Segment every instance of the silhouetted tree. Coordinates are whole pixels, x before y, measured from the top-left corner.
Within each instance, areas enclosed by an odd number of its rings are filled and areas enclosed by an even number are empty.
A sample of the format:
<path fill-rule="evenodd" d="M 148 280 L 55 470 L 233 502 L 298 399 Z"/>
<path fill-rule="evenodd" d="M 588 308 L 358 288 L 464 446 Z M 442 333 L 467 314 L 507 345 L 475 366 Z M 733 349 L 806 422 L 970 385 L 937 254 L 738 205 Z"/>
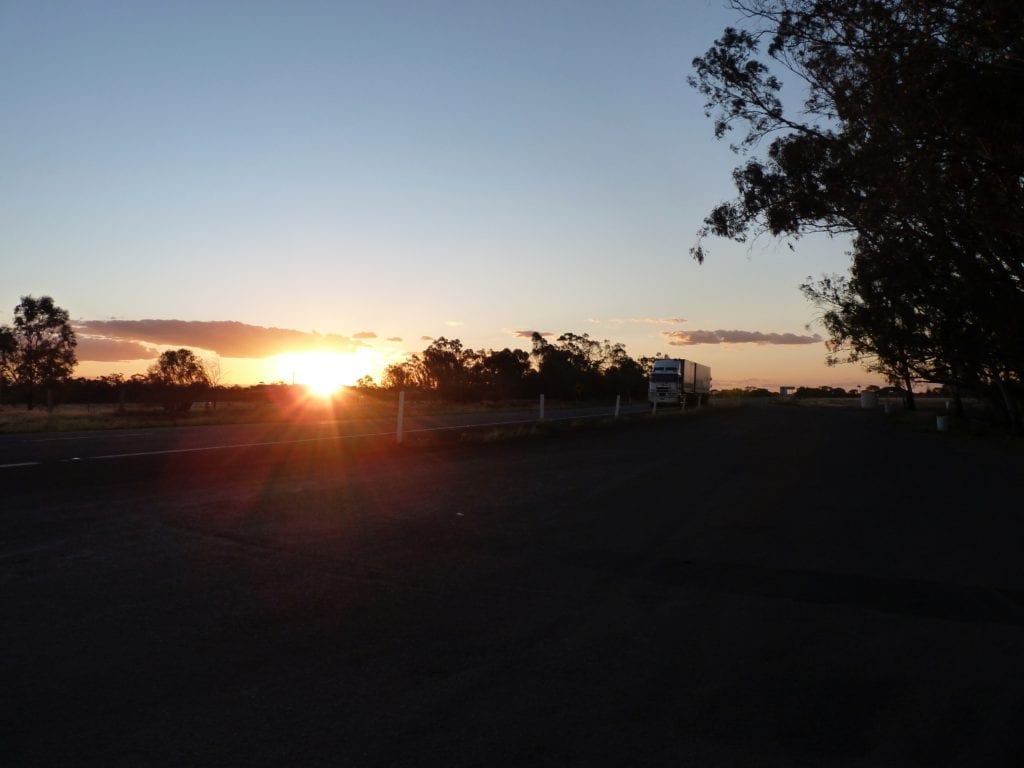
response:
<path fill-rule="evenodd" d="M 219 357 L 212 357 L 202 362 L 203 367 L 207 377 L 208 393 L 213 410 L 217 410 L 218 402 L 223 391 L 223 385 L 225 374 L 222 368 Z"/>
<path fill-rule="evenodd" d="M 471 387 L 471 372 L 479 356 L 473 350 L 463 347 L 460 340 L 441 337 L 435 340 L 422 352 L 422 364 L 427 387 L 434 390 L 444 399 L 465 399 Z"/>
<path fill-rule="evenodd" d="M 600 380 L 601 343 L 589 338 L 588 334 L 578 335 L 569 331 L 558 337 L 554 345 L 537 333 L 532 334 L 533 349 L 532 354 L 536 361 L 542 386 L 548 395 L 558 398 L 579 399 L 597 394 Z"/>
<path fill-rule="evenodd" d="M 483 399 L 506 399 L 533 396 L 543 393 L 555 398 L 582 399 L 605 397 L 610 395 L 645 396 L 648 374 L 640 363 L 630 358 L 622 344 L 597 341 L 568 331 L 551 344 L 537 332 L 532 335 L 532 352 L 512 349 L 477 351 L 464 347 L 458 339 L 437 338 L 419 355 L 412 355 L 405 361 L 387 366 L 383 376 L 383 387 L 387 389 L 418 389 L 434 393 L 442 399 L 457 400 L 473 397 Z"/>
<path fill-rule="evenodd" d="M 1024 91 L 1024 5 L 1016 0 L 738 0 L 728 4 L 746 15 L 748 30 L 727 29 L 705 56 L 695 60 L 694 84 L 704 95 L 719 138 L 743 124 L 746 128 L 735 149 L 746 152 L 771 136 L 765 157 L 750 159 L 733 172 L 738 198 L 715 207 L 706 219 L 692 255 L 704 260 L 703 237 L 712 234 L 742 240 L 761 232 L 794 237 L 810 232 L 854 234 L 849 290 L 865 313 L 876 314 L 895 308 L 897 322 L 855 316 L 833 341 L 840 345 L 855 339 L 893 374 L 970 387 L 995 398 L 1013 424 L 1020 424 L 1019 402 L 1024 370 L 1024 146 L 1024 101 L 1007 96 Z M 767 59 L 800 77 L 808 91 L 799 116 L 784 109 L 780 81 L 760 57 L 764 40 Z"/>
<path fill-rule="evenodd" d="M 920 371 L 930 362 L 921 356 L 928 350 L 927 339 L 919 338 L 922 321 L 916 317 L 916 309 L 901 292 L 893 296 L 890 283 L 884 281 L 872 282 L 853 281 L 840 276 L 827 276 L 800 286 L 805 296 L 824 311 L 821 319 L 829 335 L 827 362 L 830 366 L 847 362 L 861 362 L 870 371 L 881 373 L 890 383 L 901 386 L 908 410 L 915 410 L 913 387 L 916 371 Z"/>
<path fill-rule="evenodd" d="M 523 350 L 506 348 L 499 351 L 490 350 L 480 356 L 477 366 L 477 376 L 483 392 L 496 399 L 501 400 L 524 396 L 525 392 L 525 385 L 530 368 L 529 353 Z"/>
<path fill-rule="evenodd" d="M 17 348 L 17 342 L 13 332 L 8 326 L 0 326 L 0 406 L 4 401 L 4 391 L 14 380 L 14 370 Z"/>
<path fill-rule="evenodd" d="M 378 389 L 378 388 L 374 379 L 371 375 L 364 375 L 357 380 L 355 385 L 356 389 L 372 391 Z"/>
<path fill-rule="evenodd" d="M 187 412 L 196 398 L 205 393 L 211 383 L 203 361 L 190 349 L 182 348 L 175 350 L 167 350 L 161 353 L 157 361 L 148 371 L 150 381 L 160 394 L 160 398 L 165 409 L 177 412 Z"/>
<path fill-rule="evenodd" d="M 43 296 L 38 299 L 25 295 L 14 309 L 14 326 L 1 335 L 8 337 L 3 343 L 10 349 L 13 345 L 13 354 L 8 350 L 8 367 L 12 368 L 14 381 L 24 390 L 28 409 L 34 408 L 36 392 L 41 387 L 46 390 L 48 405 L 52 405 L 52 388 L 69 377 L 77 362 L 74 349 L 77 343 L 74 332 L 70 324 L 68 312 L 56 305 L 51 297 Z"/>
<path fill-rule="evenodd" d="M 421 358 L 415 354 L 404 361 L 387 366 L 384 372 L 382 380 L 382 386 L 387 389 L 395 390 L 408 389 L 420 389 L 425 387 L 425 373 Z"/>
<path fill-rule="evenodd" d="M 387 389 L 398 390 L 404 389 L 408 384 L 409 377 L 407 368 L 403 362 L 389 364 L 385 369 L 382 375 L 382 386 Z"/>
<path fill-rule="evenodd" d="M 611 344 L 605 341 L 602 365 L 602 371 L 605 393 L 611 396 L 624 395 L 630 398 L 634 397 L 641 398 L 646 396 L 649 374 L 640 363 L 629 356 L 621 343 Z"/>

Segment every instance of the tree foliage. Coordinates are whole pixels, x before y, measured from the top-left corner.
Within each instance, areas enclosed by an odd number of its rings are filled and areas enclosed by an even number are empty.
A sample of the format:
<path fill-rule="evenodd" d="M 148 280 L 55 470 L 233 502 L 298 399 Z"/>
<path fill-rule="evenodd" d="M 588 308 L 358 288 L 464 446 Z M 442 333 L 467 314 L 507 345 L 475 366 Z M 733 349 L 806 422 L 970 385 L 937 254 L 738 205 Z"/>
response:
<path fill-rule="evenodd" d="M 464 347 L 459 339 L 437 338 L 422 353 L 386 367 L 382 380 L 384 389 L 415 389 L 446 400 L 513 399 L 536 396 L 542 393 L 557 399 L 592 399 L 618 396 L 645 397 L 651 359 L 638 362 L 629 356 L 622 344 L 596 341 L 587 335 L 567 332 L 551 343 L 539 333 L 533 333 L 531 351 L 506 348 L 499 350 L 475 350 Z"/>
<path fill-rule="evenodd" d="M 17 342 L 12 330 L 6 326 L 0 326 L 0 406 L 4 401 L 4 391 L 14 380 L 14 368 L 17 350 Z"/>
<path fill-rule="evenodd" d="M 76 339 L 67 311 L 57 306 L 49 295 L 41 297 L 23 296 L 14 311 L 13 327 L 0 327 L 0 389 L 6 380 L 19 386 L 24 392 L 28 409 L 33 409 L 39 388 L 46 389 L 50 401 L 53 387 L 69 378 L 77 362 L 75 353 Z"/>
<path fill-rule="evenodd" d="M 479 355 L 472 350 L 464 348 L 460 340 L 456 339 L 450 340 L 442 337 L 435 340 L 423 351 L 421 360 L 422 370 L 421 378 L 427 388 L 436 390 L 442 398 L 452 400 L 464 399 L 470 389 L 472 377 Z"/>
<path fill-rule="evenodd" d="M 165 409 L 180 412 L 188 411 L 197 397 L 205 393 L 211 383 L 210 376 L 203 361 L 191 349 L 181 348 L 174 350 L 167 350 L 161 353 L 156 363 L 149 368 L 148 375 L 150 380 L 160 391 Z"/>
<path fill-rule="evenodd" d="M 869 357 L 880 370 L 898 381 L 922 380 L 972 389 L 994 397 L 1011 420 L 1020 421 L 1018 403 L 1024 373 L 1024 99 L 1024 5 L 1017 0 L 748 0 L 729 4 L 746 15 L 748 30 L 727 29 L 704 56 L 695 60 L 692 83 L 703 94 L 718 137 L 742 131 L 734 149 L 749 156 L 733 173 L 738 197 L 715 207 L 705 220 L 692 254 L 699 262 L 705 258 L 704 239 L 708 234 L 741 240 L 762 233 L 795 238 L 810 232 L 852 235 L 852 266 L 847 279 L 826 278 L 805 285 L 805 294 L 822 307 L 832 340 L 831 355 L 846 349 L 851 360 Z M 800 110 L 787 109 L 777 72 L 788 72 L 806 92 Z M 766 140 L 764 155 L 750 154 Z"/>

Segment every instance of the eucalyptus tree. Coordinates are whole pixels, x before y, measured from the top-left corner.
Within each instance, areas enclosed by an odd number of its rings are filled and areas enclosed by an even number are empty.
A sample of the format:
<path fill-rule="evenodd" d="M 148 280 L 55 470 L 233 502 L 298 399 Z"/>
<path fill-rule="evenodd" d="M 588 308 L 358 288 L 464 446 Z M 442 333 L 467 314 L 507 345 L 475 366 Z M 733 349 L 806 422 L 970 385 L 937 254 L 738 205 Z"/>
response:
<path fill-rule="evenodd" d="M 490 350 L 480 355 L 476 368 L 480 386 L 483 393 L 499 400 L 504 400 L 525 395 L 525 387 L 531 370 L 529 353 L 520 349 L 513 350 L 506 347 L 499 351 Z"/>
<path fill-rule="evenodd" d="M 474 368 L 480 357 L 474 350 L 464 347 L 459 339 L 449 340 L 443 336 L 431 342 L 422 354 L 422 364 L 428 388 L 435 390 L 440 397 L 447 399 L 464 399 L 468 395 L 471 388 Z"/>
<path fill-rule="evenodd" d="M 34 408 L 39 389 L 46 390 L 48 407 L 52 407 L 54 386 L 68 379 L 77 363 L 75 349 L 77 342 L 67 311 L 56 305 L 51 297 L 23 296 L 14 311 L 13 327 L 0 330 L 0 345 L 4 346 L 0 354 L 4 359 L 3 367 L 9 371 L 12 380 L 24 390 L 28 409 Z"/>
<path fill-rule="evenodd" d="M 202 359 L 191 350 L 186 348 L 163 351 L 148 371 L 149 381 L 158 390 L 165 409 L 180 412 L 189 411 L 195 398 L 206 393 L 211 381 L 210 376 Z"/>
<path fill-rule="evenodd" d="M 1024 31 L 1024 4 L 1015 0 L 735 0 L 728 5 L 745 15 L 745 29 L 727 29 L 706 54 L 694 61 L 693 85 L 706 97 L 706 111 L 719 138 L 741 131 L 733 147 L 748 158 L 732 172 L 738 196 L 715 207 L 706 218 L 691 254 L 702 262 L 708 234 L 741 240 L 762 233 L 795 238 L 810 232 L 852 235 L 853 263 L 847 287 L 857 299 L 858 338 L 882 365 L 926 379 L 971 387 L 994 395 L 1012 420 L 1021 423 L 1017 405 L 1024 373 L 1024 111 Z M 779 72 L 797 81 L 805 97 L 797 109 L 788 109 Z M 809 284 L 811 298 L 828 296 L 828 283 Z M 836 344 L 848 343 L 850 324 L 837 324 Z M 900 343 L 891 346 L 882 334 L 898 330 Z M 875 316 L 895 311 L 897 324 Z"/>
<path fill-rule="evenodd" d="M 0 406 L 4 401 L 4 390 L 14 379 L 14 363 L 17 350 L 17 342 L 13 332 L 8 326 L 0 326 Z"/>

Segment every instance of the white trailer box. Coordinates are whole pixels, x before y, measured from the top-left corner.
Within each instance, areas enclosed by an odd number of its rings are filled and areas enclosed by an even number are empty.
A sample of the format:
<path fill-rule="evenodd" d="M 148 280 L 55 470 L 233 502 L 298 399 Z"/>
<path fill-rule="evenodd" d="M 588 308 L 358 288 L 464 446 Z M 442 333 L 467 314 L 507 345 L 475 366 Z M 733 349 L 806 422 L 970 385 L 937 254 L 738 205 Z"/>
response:
<path fill-rule="evenodd" d="M 691 399 L 699 403 L 705 399 L 711 388 L 711 373 L 709 367 L 695 362 L 682 359 L 660 359 L 655 361 L 649 380 L 649 401 L 653 404 L 659 403 L 684 404 Z"/>

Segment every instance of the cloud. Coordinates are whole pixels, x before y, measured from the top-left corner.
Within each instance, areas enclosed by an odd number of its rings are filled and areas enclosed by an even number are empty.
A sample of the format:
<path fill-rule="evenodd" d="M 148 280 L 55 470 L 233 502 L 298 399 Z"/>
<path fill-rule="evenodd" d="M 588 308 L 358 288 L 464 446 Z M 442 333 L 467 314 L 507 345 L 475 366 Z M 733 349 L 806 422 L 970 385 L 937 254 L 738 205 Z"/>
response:
<path fill-rule="evenodd" d="M 542 337 L 551 337 L 555 335 L 551 332 L 540 332 L 528 330 L 517 330 L 512 332 L 512 335 L 517 338 L 531 339 L 536 332 Z"/>
<path fill-rule="evenodd" d="M 445 320 L 444 324 L 451 327 L 458 327 L 464 325 L 463 321 L 453 320 Z"/>
<path fill-rule="evenodd" d="M 426 341 L 430 342 L 434 341 L 434 338 L 430 336 L 425 336 L 425 335 L 420 337 L 421 342 L 422 341 Z"/>
<path fill-rule="evenodd" d="M 296 330 L 250 325 L 235 321 L 195 321 L 147 319 L 138 321 L 126 320 L 83 321 L 74 327 L 77 333 L 123 342 L 135 342 L 139 344 L 196 347 L 213 351 L 220 356 L 236 358 L 260 358 L 282 353 L 311 350 L 353 351 L 360 346 L 359 342 L 347 337 L 335 334 L 308 333 Z"/>
<path fill-rule="evenodd" d="M 601 324 L 601 320 L 600 319 L 592 318 L 587 318 L 583 321 L 589 324 Z"/>
<path fill-rule="evenodd" d="M 728 344 L 751 343 L 761 345 L 802 345 L 818 343 L 822 341 L 822 337 L 817 334 L 810 336 L 803 336 L 791 333 L 765 333 L 757 331 L 729 330 L 696 330 L 694 331 L 663 331 L 662 334 L 668 338 L 669 346 L 683 346 L 703 344 Z"/>
<path fill-rule="evenodd" d="M 353 335 L 353 339 L 377 339 L 377 333 L 370 331 L 362 331 L 364 332 L 359 332 Z"/>
<path fill-rule="evenodd" d="M 99 362 L 123 362 L 142 359 L 150 359 L 156 357 L 158 353 L 156 349 L 134 341 L 128 341 L 77 334 L 76 356 L 80 361 Z"/>
<path fill-rule="evenodd" d="M 633 318 L 612 318 L 609 322 L 613 324 L 637 324 L 660 325 L 680 325 L 688 322 L 687 318 L 679 317 L 667 317 L 663 318 L 641 317 L 635 317 Z"/>
<path fill-rule="evenodd" d="M 399 343 L 403 342 L 403 337 L 394 336 L 386 339 L 386 341 L 390 342 Z"/>

